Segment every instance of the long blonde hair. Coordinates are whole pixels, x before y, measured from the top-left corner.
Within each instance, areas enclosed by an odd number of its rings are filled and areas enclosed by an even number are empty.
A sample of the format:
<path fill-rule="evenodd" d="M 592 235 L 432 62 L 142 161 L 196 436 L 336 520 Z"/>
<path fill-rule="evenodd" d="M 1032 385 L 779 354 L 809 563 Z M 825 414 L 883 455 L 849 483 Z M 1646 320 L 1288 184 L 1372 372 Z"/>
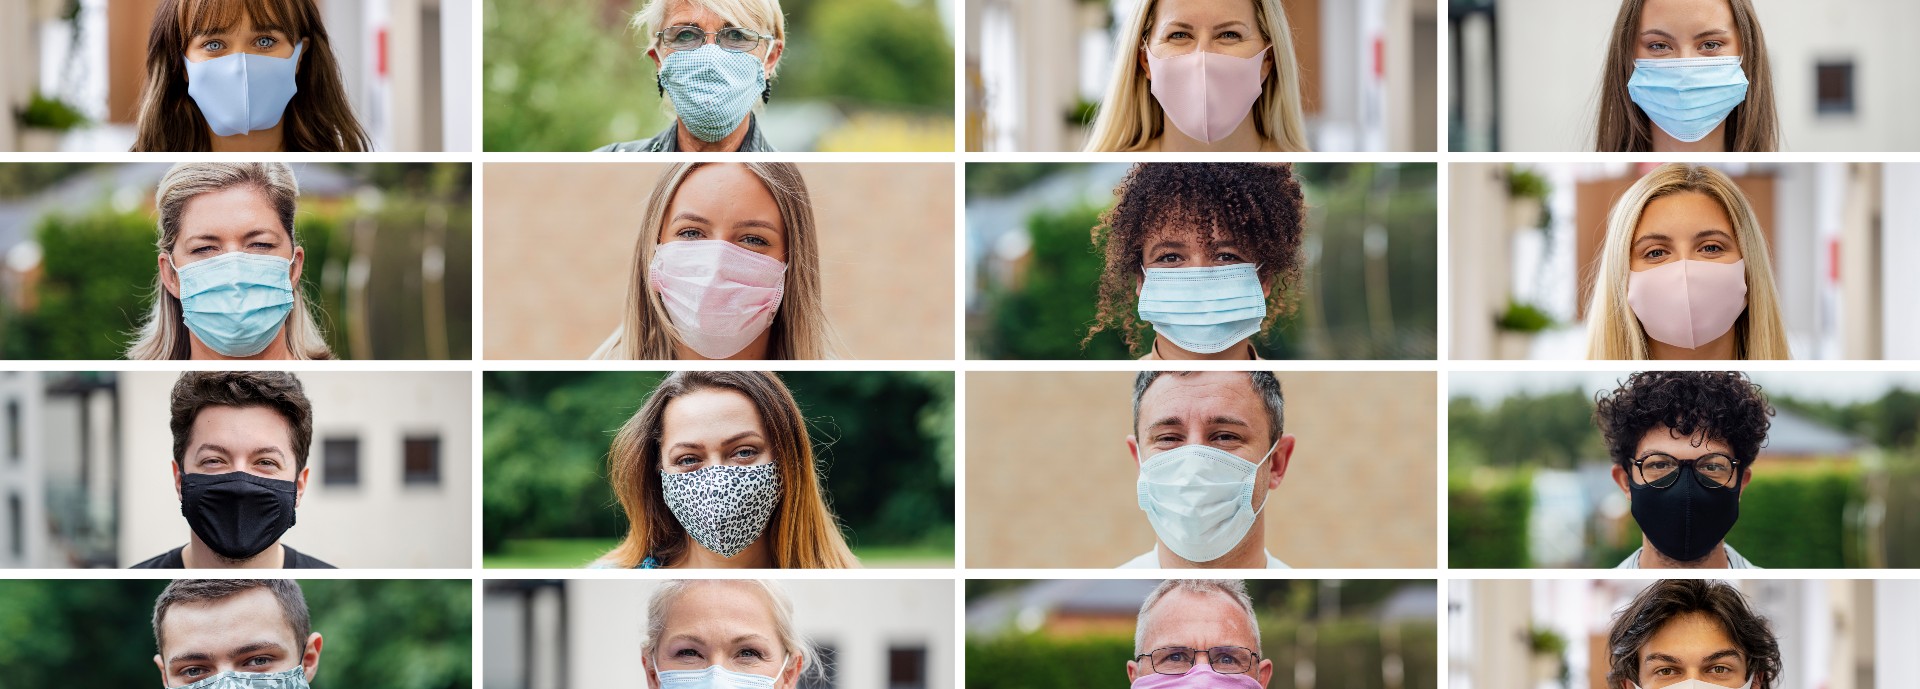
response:
<path fill-rule="evenodd" d="M 858 566 L 828 505 L 819 479 L 803 416 L 786 386 L 772 372 L 684 371 L 672 373 L 656 387 L 641 409 L 619 430 L 608 456 L 610 482 L 631 525 L 624 541 L 600 560 L 624 568 L 633 568 L 650 556 L 667 565 L 686 553 L 689 536 L 665 503 L 660 476 L 665 410 L 673 400 L 694 392 L 715 389 L 736 391 L 749 398 L 767 432 L 769 451 L 778 470 L 782 495 L 760 538 L 769 540 L 775 568 L 845 568 Z"/>
<path fill-rule="evenodd" d="M 237 187 L 256 189 L 273 207 L 293 247 L 299 247 L 294 221 L 299 191 L 297 181 L 290 167 L 283 163 L 239 163 L 205 162 L 176 164 L 165 173 L 156 190 L 155 205 L 159 215 L 157 249 L 170 256 L 180 236 L 180 218 L 188 201 L 198 196 Z M 153 305 L 125 354 L 129 360 L 182 360 L 191 358 L 191 348 L 180 299 L 167 291 L 156 269 Z M 312 317 L 318 308 L 311 306 L 305 292 L 298 283 L 292 309 L 280 330 L 293 359 L 333 359 L 321 330 Z"/>
<path fill-rule="evenodd" d="M 1700 193 L 1717 200 L 1729 216 L 1745 268 L 1747 308 L 1734 324 L 1737 359 L 1789 359 L 1790 355 L 1778 304 L 1767 244 L 1749 202 L 1732 180 L 1716 169 L 1702 165 L 1671 163 L 1660 166 L 1634 183 L 1612 209 L 1597 265 L 1587 316 L 1589 331 L 1588 359 L 1643 360 L 1650 358 L 1646 336 L 1626 297 L 1634 235 L 1646 206 L 1653 200 L 1678 193 Z"/>
<path fill-rule="evenodd" d="M 1604 64 L 1596 126 L 1595 150 L 1599 152 L 1648 152 L 1652 146 L 1652 124 L 1643 110 L 1632 101 L 1627 87 L 1634 70 L 1635 43 L 1646 0 L 1623 0 L 1613 28 Z M 1730 5 L 1740 46 L 1742 68 L 1749 82 L 1746 98 L 1730 112 L 1726 119 L 1726 150 L 1730 152 L 1774 152 L 1779 146 L 1778 124 L 1768 54 L 1763 34 L 1750 0 L 1726 0 Z"/>
<path fill-rule="evenodd" d="M 1140 0 L 1119 34 L 1111 81 L 1105 100 L 1100 105 L 1085 152 L 1112 152 L 1141 150 L 1164 133 L 1165 121 L 1162 108 L 1150 91 L 1149 81 L 1140 62 L 1141 43 L 1146 40 L 1160 0 Z M 1254 123 L 1259 136 L 1286 152 L 1309 152 L 1302 111 L 1298 68 L 1289 26 L 1279 0 L 1248 0 L 1254 4 L 1256 22 L 1264 39 L 1270 43 L 1273 66 L 1263 81 L 1262 92 L 1254 106 Z"/>
<path fill-rule="evenodd" d="M 816 227 L 809 193 L 798 168 L 790 163 L 740 162 L 767 187 L 779 208 L 786 233 L 787 255 L 784 293 L 770 328 L 769 359 L 826 359 L 839 357 L 840 346 L 825 312 Z M 636 244 L 622 328 L 614 339 L 593 358 L 674 359 L 678 337 L 657 291 L 652 289 L 648 269 L 673 197 L 692 172 L 712 163 L 678 163 L 667 169 L 653 189 L 646 206 Z"/>

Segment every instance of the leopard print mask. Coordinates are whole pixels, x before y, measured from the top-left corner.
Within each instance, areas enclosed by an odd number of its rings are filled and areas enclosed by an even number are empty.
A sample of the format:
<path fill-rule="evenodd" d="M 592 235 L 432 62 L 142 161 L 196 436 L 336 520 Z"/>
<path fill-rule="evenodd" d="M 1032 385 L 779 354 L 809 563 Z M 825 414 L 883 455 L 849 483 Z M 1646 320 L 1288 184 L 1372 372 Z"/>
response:
<path fill-rule="evenodd" d="M 679 523 L 699 545 L 730 559 L 756 541 L 763 532 L 780 497 L 780 483 L 777 465 L 770 463 L 756 466 L 715 466 L 678 474 L 661 472 L 664 500 Z"/>

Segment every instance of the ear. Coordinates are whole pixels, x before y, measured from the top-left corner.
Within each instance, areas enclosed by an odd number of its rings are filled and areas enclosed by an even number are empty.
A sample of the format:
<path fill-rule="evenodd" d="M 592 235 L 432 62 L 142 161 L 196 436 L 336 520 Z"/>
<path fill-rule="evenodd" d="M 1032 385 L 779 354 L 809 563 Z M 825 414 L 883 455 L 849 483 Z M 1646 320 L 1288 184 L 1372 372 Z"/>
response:
<path fill-rule="evenodd" d="M 1149 82 L 1153 79 L 1151 65 L 1148 59 L 1148 48 L 1144 41 L 1136 47 L 1138 55 L 1137 60 L 1139 65 Z"/>
<path fill-rule="evenodd" d="M 1137 440 L 1135 435 L 1130 434 L 1125 437 L 1125 443 L 1130 455 L 1135 463 L 1137 471 L 1141 461 Z"/>
<path fill-rule="evenodd" d="M 764 62 L 764 68 L 769 77 L 776 71 L 777 66 L 783 55 L 784 51 L 784 42 L 779 40 L 773 40 L 770 44 L 767 57 Z"/>
<path fill-rule="evenodd" d="M 300 246 L 294 246 L 292 261 L 290 271 L 290 280 L 294 287 L 297 296 L 299 292 L 299 287 L 304 265 L 304 248 Z"/>
<path fill-rule="evenodd" d="M 312 682 L 317 674 L 323 643 L 323 639 L 321 633 L 315 632 L 308 637 L 307 649 L 303 654 L 301 664 L 308 682 Z"/>
<path fill-rule="evenodd" d="M 161 253 L 157 255 L 158 272 L 163 288 L 170 295 L 177 300 L 180 296 L 179 277 L 168 253 Z"/>
<path fill-rule="evenodd" d="M 166 672 L 166 666 L 160 654 L 155 654 L 152 659 L 158 670 L 160 671 L 162 680 L 160 686 L 168 686 L 168 680 Z"/>
<path fill-rule="evenodd" d="M 1631 499 L 1631 493 L 1628 472 L 1617 463 L 1613 463 L 1611 470 L 1611 475 L 1614 481 L 1621 491 Z"/>
<path fill-rule="evenodd" d="M 654 64 L 657 71 L 662 67 L 662 59 L 658 53 L 657 48 L 649 48 L 645 53 Z"/>
<path fill-rule="evenodd" d="M 793 689 L 797 687 L 800 677 L 802 677 L 807 663 L 807 658 L 804 656 L 795 656 L 796 661 L 793 666 L 786 670 L 779 679 L 779 685 L 788 689 Z"/>
<path fill-rule="evenodd" d="M 295 60 L 294 67 L 296 76 L 299 75 L 301 58 L 305 57 L 309 54 L 311 47 L 307 39 L 302 39 L 299 44 L 299 56 Z"/>
<path fill-rule="evenodd" d="M 1273 453 L 1268 480 L 1268 490 L 1278 489 L 1290 464 L 1290 457 L 1295 447 L 1296 437 L 1290 434 L 1283 434 L 1276 445 Z"/>
<path fill-rule="evenodd" d="M 1275 47 L 1270 44 L 1269 48 L 1263 53 L 1264 57 L 1262 61 L 1261 79 L 1263 83 L 1270 77 L 1275 67 Z"/>
<path fill-rule="evenodd" d="M 661 684 L 657 674 L 656 669 L 650 659 L 642 658 L 642 663 L 645 676 L 649 689 L 660 689 Z"/>
<path fill-rule="evenodd" d="M 184 501 L 182 489 L 182 469 L 179 461 L 170 463 L 170 468 L 176 493 L 176 501 Z"/>
<path fill-rule="evenodd" d="M 1268 686 L 1273 672 L 1272 661 L 1262 657 L 1256 668 L 1257 680 L 1263 689 Z"/>
<path fill-rule="evenodd" d="M 1739 490 L 1743 493 L 1745 488 L 1751 483 L 1752 471 L 1750 467 L 1742 469 L 1738 485 Z"/>
<path fill-rule="evenodd" d="M 1126 664 L 1129 683 L 1134 682 L 1137 678 L 1137 657 L 1136 660 L 1129 660 Z M 158 656 L 156 656 L 156 663 L 158 660 Z"/>
<path fill-rule="evenodd" d="M 304 492 L 309 480 L 312 467 L 310 465 L 301 469 L 298 473 L 296 479 L 296 509 L 304 499 Z"/>

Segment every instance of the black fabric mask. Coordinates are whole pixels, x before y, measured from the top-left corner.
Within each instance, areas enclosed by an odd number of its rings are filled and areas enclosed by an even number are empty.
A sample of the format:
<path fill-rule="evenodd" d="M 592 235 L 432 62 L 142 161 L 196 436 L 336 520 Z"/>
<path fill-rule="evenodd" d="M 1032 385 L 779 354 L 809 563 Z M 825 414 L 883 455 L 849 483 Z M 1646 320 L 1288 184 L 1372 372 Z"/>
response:
<path fill-rule="evenodd" d="M 1631 513 L 1654 548 L 1667 557 L 1680 562 L 1691 562 L 1706 557 L 1721 543 L 1738 519 L 1740 490 L 1736 488 L 1708 488 L 1689 463 L 1678 468 L 1674 483 L 1666 488 L 1657 488 L 1628 480 L 1631 502 Z"/>
<path fill-rule="evenodd" d="M 259 477 L 239 470 L 218 474 L 185 474 L 181 476 L 182 512 L 195 534 L 217 554 L 230 559 L 241 560 L 253 557 L 275 543 L 295 522 L 296 482 Z"/>

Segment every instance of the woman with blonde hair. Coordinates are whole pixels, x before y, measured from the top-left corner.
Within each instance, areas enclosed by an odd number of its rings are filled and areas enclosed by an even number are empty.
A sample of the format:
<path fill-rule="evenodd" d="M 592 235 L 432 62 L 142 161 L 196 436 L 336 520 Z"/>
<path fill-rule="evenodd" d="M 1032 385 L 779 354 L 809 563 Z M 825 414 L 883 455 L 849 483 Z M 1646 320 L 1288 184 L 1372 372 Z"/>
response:
<path fill-rule="evenodd" d="M 296 237 L 294 221 L 299 190 L 293 171 L 283 163 L 202 163 L 179 163 L 167 171 L 157 189 L 155 203 L 159 217 L 157 269 L 154 304 L 125 355 L 134 360 L 191 359 L 331 359 L 331 353 L 301 287 L 305 254 Z"/>
<path fill-rule="evenodd" d="M 667 129 L 648 139 L 609 144 L 596 151 L 635 152 L 768 152 L 776 150 L 766 141 L 753 110 L 769 102 L 786 42 L 785 16 L 778 0 L 651 0 L 632 18 L 631 27 L 647 41 L 646 55 L 656 67 L 656 87 L 674 120 Z"/>
<path fill-rule="evenodd" d="M 1085 151 L 1092 152 L 1168 151 L 1191 152 L 1269 151 L 1298 152 L 1309 150 L 1301 104 L 1300 81 L 1289 27 L 1279 0 L 1139 0 L 1120 30 L 1111 84 L 1098 111 Z"/>
<path fill-rule="evenodd" d="M 797 630 L 793 603 L 783 587 L 773 580 L 666 580 L 649 597 L 641 649 L 648 688 L 667 687 L 767 687 L 775 689 L 795 689 L 803 678 L 823 679 L 825 671 L 814 644 Z"/>
<path fill-rule="evenodd" d="M 600 568 L 724 567 L 729 568 L 842 568 L 858 566 L 829 507 L 817 473 L 804 419 L 786 386 L 770 372 L 684 371 L 671 374 L 657 386 L 640 410 L 620 429 L 609 453 L 609 478 L 631 526 L 623 542 L 590 566 Z"/>
<path fill-rule="evenodd" d="M 1707 166 L 1672 163 L 1660 166 L 1634 183 L 1615 205 L 1608 219 L 1588 311 L 1590 359 L 1787 359 L 1791 357 L 1778 305 L 1767 244 L 1747 198 L 1725 174 Z"/>
<path fill-rule="evenodd" d="M 1598 100 L 1595 151 L 1608 152 L 1773 152 L 1779 147 L 1779 134 L 1767 47 L 1751 0 L 1623 0 L 1611 33 Z"/>
<path fill-rule="evenodd" d="M 809 193 L 797 167 L 789 163 L 678 163 L 665 170 L 644 207 L 622 324 L 589 358 L 596 359 L 837 359 L 840 347 L 825 314 L 816 227 Z"/>

